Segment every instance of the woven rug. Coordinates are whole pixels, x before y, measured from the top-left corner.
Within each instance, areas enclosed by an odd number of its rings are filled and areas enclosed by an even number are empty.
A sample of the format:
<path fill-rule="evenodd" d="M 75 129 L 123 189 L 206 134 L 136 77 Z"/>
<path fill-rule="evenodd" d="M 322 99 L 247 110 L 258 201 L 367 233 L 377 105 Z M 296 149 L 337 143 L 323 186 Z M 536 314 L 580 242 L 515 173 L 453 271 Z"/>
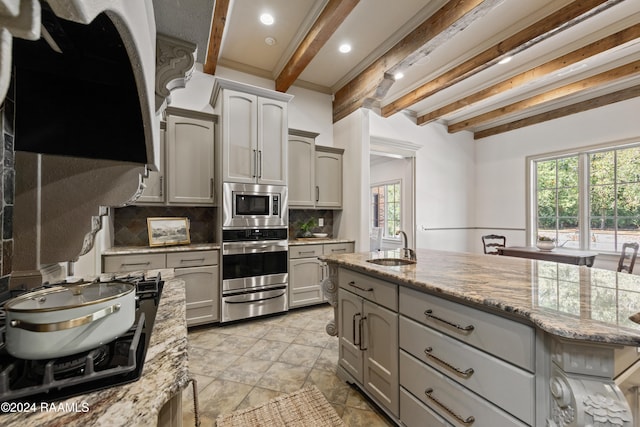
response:
<path fill-rule="evenodd" d="M 314 385 L 289 394 L 277 397 L 261 405 L 251 408 L 240 410 L 224 415 L 219 416 L 216 423 L 217 427 L 253 427 L 282 426 L 293 427 L 324 426 L 346 426 L 342 420 L 321 392 Z"/>

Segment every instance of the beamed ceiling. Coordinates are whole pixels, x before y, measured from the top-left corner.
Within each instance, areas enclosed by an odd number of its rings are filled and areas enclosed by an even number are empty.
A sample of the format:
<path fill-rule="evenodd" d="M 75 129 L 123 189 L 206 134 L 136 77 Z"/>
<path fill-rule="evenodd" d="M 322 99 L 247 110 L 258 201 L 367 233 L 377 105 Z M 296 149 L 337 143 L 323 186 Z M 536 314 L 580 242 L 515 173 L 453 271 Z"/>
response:
<path fill-rule="evenodd" d="M 184 0 L 178 3 L 171 0 L 154 0 L 159 32 L 198 44 L 197 61 L 202 63 L 204 72 L 214 75 L 218 65 L 274 80 L 274 89 L 285 92 L 293 85 L 333 95 L 333 117 L 336 122 L 361 107 L 369 108 L 386 117 L 396 114 L 412 114 L 420 126 L 436 121 L 446 125 L 449 132 L 471 131 L 477 139 L 640 96 L 640 0 L 393 0 Z M 276 19 L 272 26 L 261 25 L 258 17 L 267 11 Z M 337 48 L 346 41 L 352 45 L 351 53 L 340 53 Z M 191 3 L 198 5 L 198 13 L 193 13 Z M 264 42 L 269 36 L 275 43 Z"/>

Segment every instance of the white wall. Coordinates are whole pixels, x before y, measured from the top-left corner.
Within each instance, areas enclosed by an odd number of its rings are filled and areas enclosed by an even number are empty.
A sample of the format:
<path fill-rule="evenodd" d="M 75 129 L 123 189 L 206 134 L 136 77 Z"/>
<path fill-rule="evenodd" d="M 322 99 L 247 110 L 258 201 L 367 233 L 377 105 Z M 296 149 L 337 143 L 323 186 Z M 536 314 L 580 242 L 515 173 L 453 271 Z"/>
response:
<path fill-rule="evenodd" d="M 525 243 L 526 210 L 525 205 L 526 190 L 525 181 L 525 160 L 527 156 L 636 138 L 640 141 L 640 122 L 638 112 L 640 108 L 640 97 L 531 126 L 489 137 L 476 141 L 476 195 L 475 224 L 479 229 L 474 239 L 476 243 L 475 250 L 481 250 L 480 235 L 494 230 L 500 232 L 502 228 L 512 228 L 501 233 L 506 235 L 508 244 L 517 245 Z"/>

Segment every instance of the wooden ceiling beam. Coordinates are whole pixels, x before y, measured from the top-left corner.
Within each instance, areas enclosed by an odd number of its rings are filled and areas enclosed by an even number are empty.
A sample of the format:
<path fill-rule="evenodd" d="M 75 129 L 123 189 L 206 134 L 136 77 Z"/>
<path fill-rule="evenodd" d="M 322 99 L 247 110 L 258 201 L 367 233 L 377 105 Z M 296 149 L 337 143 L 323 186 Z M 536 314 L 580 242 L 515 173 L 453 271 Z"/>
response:
<path fill-rule="evenodd" d="M 203 68 L 204 73 L 214 75 L 216 69 L 224 31 L 229 8 L 230 0 L 215 0 L 214 13 L 208 46 L 206 58 Z"/>
<path fill-rule="evenodd" d="M 474 139 L 479 139 L 540 123 L 593 109 L 640 96 L 640 84 L 630 88 L 624 89 L 588 100 L 576 103 L 569 106 L 556 109 L 529 117 L 480 131 L 474 133 Z"/>
<path fill-rule="evenodd" d="M 506 116 L 516 114 L 538 106 L 548 102 L 614 82 L 626 78 L 640 74 L 640 60 L 638 60 L 578 81 L 520 101 L 459 122 L 453 123 L 448 126 L 448 132 L 453 133 L 494 121 Z"/>
<path fill-rule="evenodd" d="M 619 3 L 624 0 L 577 0 L 493 46 L 456 67 L 446 72 L 381 108 L 382 117 L 388 117 L 419 102 L 436 93 L 478 73 L 494 65 L 503 57 L 516 54 L 533 46 L 539 42 L 547 39 Z"/>
<path fill-rule="evenodd" d="M 370 98 L 380 100 L 394 81 L 392 76 L 394 69 L 400 65 L 427 55 L 436 48 L 444 44 L 451 37 L 485 15 L 490 10 L 503 1 L 501 0 L 451 0 L 369 66 L 365 70 L 336 92 L 334 96 L 333 111 L 333 122 L 337 121 L 366 104 L 373 104 Z"/>
<path fill-rule="evenodd" d="M 278 76 L 275 81 L 275 90 L 282 92 L 286 92 L 317 54 L 320 50 L 359 2 L 361 0 L 329 0 L 319 16 L 294 53 Z"/>
<path fill-rule="evenodd" d="M 425 125 L 443 116 L 457 111 L 484 100 L 528 83 L 547 75 L 614 48 L 640 37 L 640 24 L 636 24 L 612 35 L 606 37 L 574 51 L 500 82 L 428 113 L 418 116 L 417 125 Z"/>

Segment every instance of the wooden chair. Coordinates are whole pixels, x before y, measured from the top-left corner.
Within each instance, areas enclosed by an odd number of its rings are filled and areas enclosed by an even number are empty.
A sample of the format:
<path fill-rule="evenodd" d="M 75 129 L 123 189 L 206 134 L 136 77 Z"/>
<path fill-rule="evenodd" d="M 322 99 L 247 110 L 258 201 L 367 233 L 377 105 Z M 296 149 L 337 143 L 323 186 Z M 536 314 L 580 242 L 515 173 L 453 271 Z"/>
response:
<path fill-rule="evenodd" d="M 617 268 L 617 272 L 625 271 L 630 274 L 632 273 L 635 263 L 638 251 L 640 246 L 636 241 L 632 243 L 623 243 L 622 248 L 621 254 Z M 625 265 L 625 261 L 628 257 L 629 261 L 629 265 Z M 627 253 L 627 249 L 629 249 L 629 253 Z"/>
<path fill-rule="evenodd" d="M 506 247 L 506 237 L 501 235 L 490 234 L 482 236 L 483 248 L 485 254 L 495 255 L 499 255 L 499 252 L 494 248 L 501 247 Z"/>

